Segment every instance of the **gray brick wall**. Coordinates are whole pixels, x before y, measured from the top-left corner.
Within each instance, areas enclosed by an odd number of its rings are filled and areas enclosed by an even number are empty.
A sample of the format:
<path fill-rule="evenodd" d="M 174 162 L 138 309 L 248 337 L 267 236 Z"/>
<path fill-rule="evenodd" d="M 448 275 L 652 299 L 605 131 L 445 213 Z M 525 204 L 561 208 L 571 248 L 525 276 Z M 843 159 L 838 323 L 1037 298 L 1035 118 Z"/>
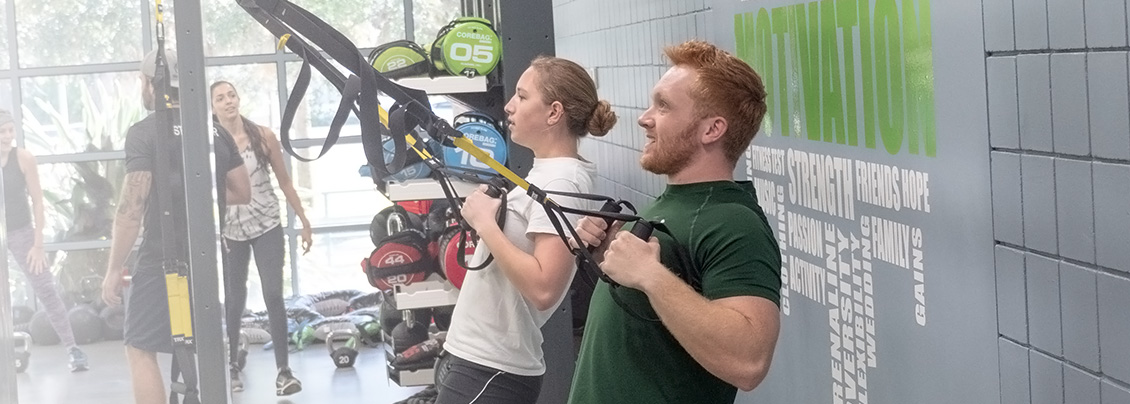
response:
<path fill-rule="evenodd" d="M 636 122 L 648 106 L 651 87 L 668 68 L 662 52 L 663 47 L 696 38 L 705 38 L 708 32 L 705 16 L 705 0 L 641 0 L 619 1 L 589 0 L 554 0 L 555 39 L 557 56 L 574 60 L 588 69 L 597 81 L 599 96 L 610 101 L 620 120 L 609 134 L 601 138 L 590 138 L 582 142 L 581 153 L 601 167 L 596 191 L 626 199 L 642 207 L 663 191 L 663 178 L 639 169 L 638 159 L 645 135 Z"/>
<path fill-rule="evenodd" d="M 996 274 L 1001 403 L 1130 403 L 1130 263 L 1130 90 L 1128 86 L 1127 7 L 1126 0 L 983 0 L 984 13 L 994 235 L 996 242 Z"/>

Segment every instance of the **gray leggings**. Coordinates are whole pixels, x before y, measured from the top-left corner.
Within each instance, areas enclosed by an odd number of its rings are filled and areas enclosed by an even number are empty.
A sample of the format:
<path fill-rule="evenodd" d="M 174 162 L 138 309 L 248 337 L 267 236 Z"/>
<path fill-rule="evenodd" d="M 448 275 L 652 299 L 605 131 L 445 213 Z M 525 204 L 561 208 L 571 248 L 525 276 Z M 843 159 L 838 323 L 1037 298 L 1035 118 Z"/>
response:
<path fill-rule="evenodd" d="M 437 387 L 439 393 L 436 404 L 531 404 L 536 402 L 539 397 L 543 376 L 519 376 L 462 359 L 449 353 L 453 357 L 449 359 L 447 374 Z"/>
<path fill-rule="evenodd" d="M 255 262 L 260 276 L 262 291 L 267 311 L 276 364 L 280 368 L 288 366 L 287 319 L 283 296 L 283 279 L 284 239 L 280 225 L 255 238 L 243 241 L 225 239 L 226 248 L 223 253 L 226 319 L 231 363 L 235 363 L 237 354 L 241 321 L 247 298 L 247 283 L 251 253 L 254 249 Z"/>
<path fill-rule="evenodd" d="M 30 225 L 23 228 L 7 232 L 8 240 L 8 247 L 23 274 L 32 287 L 35 295 L 43 305 L 49 321 L 59 337 L 63 347 L 68 349 L 76 346 L 72 329 L 67 317 L 67 310 L 57 288 L 50 268 L 46 268 L 38 274 L 31 274 L 27 261 L 27 257 L 34 242 L 35 232 Z"/>

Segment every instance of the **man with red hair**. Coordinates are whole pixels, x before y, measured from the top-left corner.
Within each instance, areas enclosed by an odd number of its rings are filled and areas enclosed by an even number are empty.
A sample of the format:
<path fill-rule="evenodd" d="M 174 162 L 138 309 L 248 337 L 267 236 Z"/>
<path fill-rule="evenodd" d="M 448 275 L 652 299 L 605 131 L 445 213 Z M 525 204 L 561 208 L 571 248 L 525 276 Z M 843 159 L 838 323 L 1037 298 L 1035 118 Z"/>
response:
<path fill-rule="evenodd" d="M 779 311 L 781 262 L 779 249 L 750 182 L 733 180 L 736 163 L 754 137 L 766 111 L 766 92 L 760 77 L 746 63 L 706 42 L 691 41 L 665 50 L 673 65 L 653 87 L 650 107 L 637 121 L 648 137 L 639 162 L 645 170 L 667 176 L 668 187 L 642 215 L 652 221 L 662 221 L 671 233 L 658 232 L 647 242 L 625 231 L 607 232 L 603 220 L 582 219 L 577 233 L 588 245 L 599 245 L 597 256 L 602 270 L 621 286 L 599 285 L 593 296 L 569 402 L 573 404 L 608 403 L 733 403 L 738 389 L 750 391 L 763 380 L 769 369 L 780 326 Z"/>

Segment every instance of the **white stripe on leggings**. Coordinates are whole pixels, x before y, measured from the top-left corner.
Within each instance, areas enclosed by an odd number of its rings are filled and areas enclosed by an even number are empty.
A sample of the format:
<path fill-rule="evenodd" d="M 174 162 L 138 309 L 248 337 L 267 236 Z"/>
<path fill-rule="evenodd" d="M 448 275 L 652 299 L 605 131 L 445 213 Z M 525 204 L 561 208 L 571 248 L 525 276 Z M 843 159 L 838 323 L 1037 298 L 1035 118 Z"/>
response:
<path fill-rule="evenodd" d="M 503 373 L 502 371 L 499 371 L 489 379 L 487 381 L 482 389 L 468 404 L 473 404 L 478 400 L 485 391 L 489 385 L 491 381 L 493 381 L 495 378 Z"/>

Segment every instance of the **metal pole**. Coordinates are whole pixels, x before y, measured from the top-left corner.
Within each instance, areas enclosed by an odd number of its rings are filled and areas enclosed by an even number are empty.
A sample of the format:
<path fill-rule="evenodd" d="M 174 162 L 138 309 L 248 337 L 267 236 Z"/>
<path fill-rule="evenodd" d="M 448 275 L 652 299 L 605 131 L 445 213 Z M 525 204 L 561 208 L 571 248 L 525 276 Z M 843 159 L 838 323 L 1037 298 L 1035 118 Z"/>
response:
<path fill-rule="evenodd" d="M 7 239 L 6 207 L 0 204 L 0 252 L 4 252 L 0 260 L 0 383 L 4 388 L 0 390 L 0 403 L 18 403 L 18 395 L 15 368 L 12 305 L 9 284 L 9 273 Z M 3 175 L 0 171 L 0 201 L 4 198 L 3 181 Z M 18 164 L 14 161 L 9 161 L 8 164 Z"/>
<path fill-rule="evenodd" d="M 415 41 L 414 32 L 414 0 L 404 0 L 403 2 L 405 26 L 405 38 L 410 41 Z"/>
<path fill-rule="evenodd" d="M 211 198 L 213 186 L 213 173 L 210 163 L 212 133 L 208 111 L 208 95 L 205 75 L 201 9 L 199 1 L 177 2 L 175 7 L 177 51 L 179 58 L 178 71 L 179 75 L 183 155 L 187 202 L 189 265 L 191 272 L 192 308 L 201 403 L 228 403 L 229 394 L 222 324 L 223 312 L 220 304 L 215 233 L 215 201 Z M 194 364 L 180 364 L 187 367 Z"/>

